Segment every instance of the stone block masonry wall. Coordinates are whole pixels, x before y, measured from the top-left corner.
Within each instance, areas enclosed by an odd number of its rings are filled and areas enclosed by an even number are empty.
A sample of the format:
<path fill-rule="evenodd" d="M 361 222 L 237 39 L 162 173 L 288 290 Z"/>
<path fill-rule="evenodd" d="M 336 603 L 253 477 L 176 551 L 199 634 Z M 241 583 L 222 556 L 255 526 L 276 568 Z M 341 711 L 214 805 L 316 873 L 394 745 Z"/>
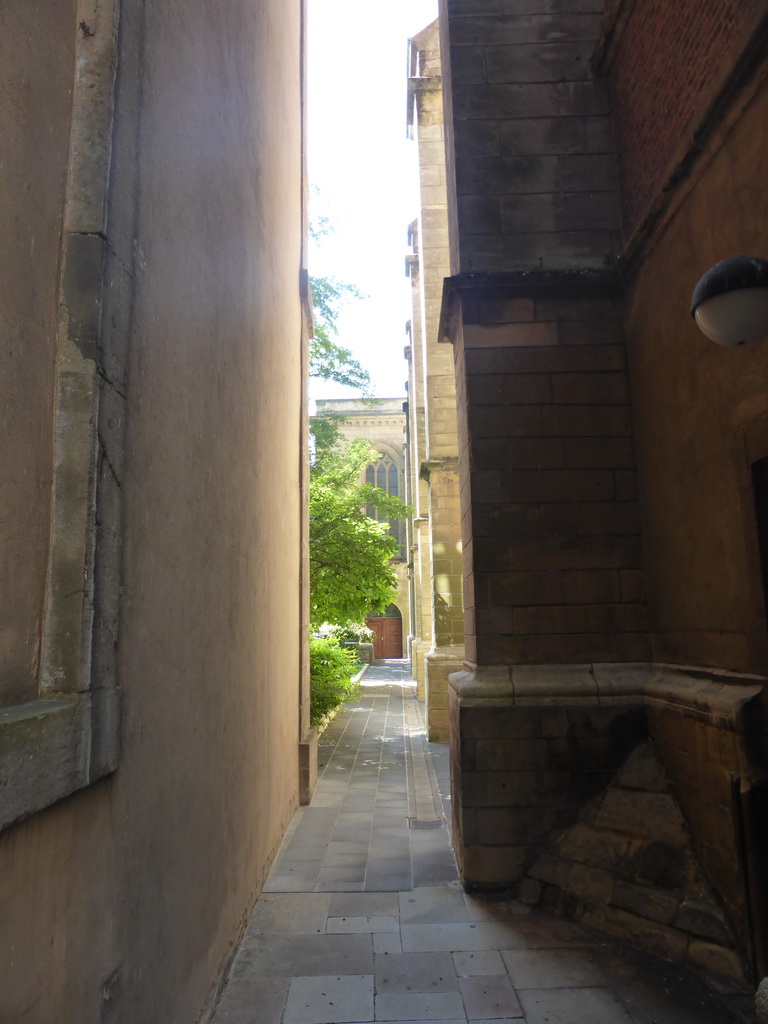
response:
<path fill-rule="evenodd" d="M 414 136 L 418 143 L 421 205 L 419 221 L 419 311 L 413 320 L 420 323 L 422 333 L 413 343 L 422 345 L 419 359 L 423 375 L 425 452 L 415 469 L 420 478 L 428 480 L 428 537 L 423 530 L 420 537 L 428 542 L 430 598 L 428 602 L 431 619 L 423 636 L 433 642 L 423 657 L 429 739 L 442 742 L 447 741 L 447 676 L 463 666 L 462 554 L 460 537 L 456 410 L 456 394 L 451 347 L 439 344 L 438 328 L 444 279 L 449 269 L 447 204 L 439 32 L 434 22 L 411 40 L 411 76 L 409 80 Z"/>
<path fill-rule="evenodd" d="M 522 901 L 562 913 L 672 961 L 689 961 L 725 977 L 743 979 L 744 965 L 734 950 L 734 938 L 722 910 L 705 883 L 691 847 L 690 836 L 653 743 L 643 742 L 634 750 L 607 789 L 582 809 L 577 823 L 560 835 L 555 843 L 533 863 L 519 891 Z"/>
<path fill-rule="evenodd" d="M 652 660 L 753 671 L 753 662 L 723 657 L 734 603 L 748 604 L 733 540 L 742 520 L 712 517 L 712 542 L 696 553 L 679 522 L 680 495 L 702 494 L 718 445 L 700 443 L 738 421 L 735 409 L 758 408 L 758 366 L 736 374 L 733 406 L 722 406 L 724 369 L 712 371 L 712 396 L 676 387 L 673 402 L 647 400 L 687 374 L 660 372 L 684 352 L 686 300 L 679 295 L 680 252 L 708 250 L 714 229 L 741 252 L 743 197 L 726 200 L 734 174 L 752 198 L 747 236 L 759 221 L 763 192 L 750 190 L 762 157 L 757 114 L 748 137 L 729 151 L 717 191 L 669 245 L 670 265 L 657 275 L 642 245 L 655 225 L 657 252 L 671 235 L 670 225 L 703 179 L 714 133 L 722 144 L 759 80 L 757 44 L 768 32 L 768 1 L 606 0 L 552 0 L 440 0 L 451 267 L 443 298 L 441 337 L 453 342 L 457 392 L 467 671 L 451 676 L 450 705 L 455 838 L 464 882 L 470 886 L 517 886 L 528 871 L 531 894 L 567 914 L 593 913 L 593 922 L 649 949 L 645 935 L 662 937 L 654 949 L 726 973 L 768 962 L 764 871 L 768 809 L 736 710 L 759 691 L 759 682 L 719 680 L 705 667 L 671 680 L 677 670 Z M 669 809 L 665 826 L 698 874 L 688 887 L 641 873 L 611 852 L 652 846 L 628 817 L 607 828 L 607 810 L 623 804 Z M 664 792 L 609 781 L 644 736 L 649 736 L 665 773 Z M 546 859 L 566 834 L 586 823 L 594 840 L 590 854 L 573 843 L 552 876 L 545 879 Z M 622 273 L 618 175 L 608 101 L 612 89 L 621 162 L 627 251 Z M 644 474 L 645 542 L 636 487 L 634 419 Z M 667 420 L 700 410 L 699 431 L 660 431 Z M 723 931 L 698 905 L 714 889 L 722 897 Z M 728 490 L 730 448 L 710 490 L 720 496 Z M 714 559 L 720 560 L 714 587 L 690 585 Z M 644 304 L 629 290 L 622 310 L 622 291 L 633 275 L 647 284 Z M 668 656 L 660 656 L 658 620 L 668 621 Z M 648 620 L 645 562 L 652 591 L 653 637 Z M 626 360 L 625 323 L 630 340 L 632 396 Z M 663 478 L 665 458 L 677 470 Z"/>
<path fill-rule="evenodd" d="M 636 493 L 632 430 L 619 302 L 609 294 L 551 297 L 546 291 L 533 296 L 490 289 L 463 299 L 463 339 L 455 346 L 461 395 L 467 398 L 459 421 L 464 454 L 463 507 L 465 546 L 467 660 L 482 665 L 644 660 L 649 656 L 639 515 Z"/>
<path fill-rule="evenodd" d="M 453 815 L 455 847 L 465 886 L 472 888 L 516 887 L 534 861 L 566 827 L 575 822 L 583 805 L 607 787 L 613 774 L 635 744 L 646 734 L 645 710 L 641 704 L 599 707 L 558 704 L 521 706 L 510 699 L 479 698 L 475 705 L 454 686 L 451 690 Z"/>
<path fill-rule="evenodd" d="M 406 349 L 408 361 L 409 470 L 410 476 L 409 485 L 410 503 L 414 509 L 413 522 L 412 548 L 409 559 L 412 563 L 413 585 L 413 641 L 409 652 L 420 701 L 426 698 L 426 672 L 424 664 L 425 655 L 432 645 L 431 593 L 429 576 L 430 550 L 428 508 L 429 504 L 427 483 L 420 477 L 419 470 L 426 457 L 426 417 L 424 355 L 422 339 L 423 323 L 422 285 L 418 223 L 414 222 L 409 226 L 408 235 L 411 251 L 406 258 L 406 272 L 411 285 L 412 315 L 410 326 L 411 343 Z"/>
<path fill-rule="evenodd" d="M 443 41 L 450 60 L 450 102 L 446 112 L 448 136 L 454 140 L 453 180 L 449 182 L 449 201 L 456 238 L 452 238 L 452 266 L 455 271 L 505 271 L 535 267 L 564 268 L 605 265 L 619 256 L 619 206 L 605 83 L 592 72 L 589 61 L 600 32 L 603 0 L 547 0 L 537 3 L 511 3 L 498 0 L 442 0 Z"/>
<path fill-rule="evenodd" d="M 677 799 L 692 833 L 695 853 L 735 927 L 741 948 L 748 948 L 750 942 L 745 868 L 738 821 L 742 815 L 740 789 L 748 793 L 747 781 L 755 770 L 750 765 L 743 734 L 711 718 L 686 715 L 667 702 L 657 702 L 649 708 L 649 728 Z M 755 865 L 756 874 L 762 875 L 765 867 L 765 850 L 755 847 L 750 855 L 760 863 Z"/>
<path fill-rule="evenodd" d="M 452 676 L 450 694 L 454 842 L 465 886 L 472 888 L 512 888 L 523 901 L 579 920 L 650 952 L 675 960 L 689 960 L 717 974 L 738 978 L 754 969 L 764 939 L 753 918 L 761 897 L 765 852 L 758 842 L 750 852 L 745 839 L 762 813 L 759 801 L 745 814 L 746 731 L 760 685 L 731 675 L 708 678 L 649 664 L 607 664 L 483 668 Z"/>
<path fill-rule="evenodd" d="M 656 194 L 665 187 L 677 161 L 682 157 L 681 146 L 689 147 L 701 120 L 743 49 L 745 37 L 768 11 L 764 0 L 623 0 L 614 0 L 606 13 L 606 29 L 611 39 L 601 63 L 610 80 L 622 190 L 622 207 L 626 234 L 630 234 L 641 222 Z"/>

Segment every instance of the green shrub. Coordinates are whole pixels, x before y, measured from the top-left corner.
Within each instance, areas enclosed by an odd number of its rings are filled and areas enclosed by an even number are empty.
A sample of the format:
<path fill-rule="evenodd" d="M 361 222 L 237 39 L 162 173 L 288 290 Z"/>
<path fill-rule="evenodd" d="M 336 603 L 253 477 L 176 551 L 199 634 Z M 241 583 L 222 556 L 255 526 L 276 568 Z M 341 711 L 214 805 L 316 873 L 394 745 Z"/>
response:
<path fill-rule="evenodd" d="M 335 638 L 312 636 L 310 640 L 310 721 L 313 726 L 320 724 L 326 716 L 347 701 L 357 696 L 359 692 L 359 685 L 352 682 L 352 677 L 358 670 L 359 664 L 353 653 L 341 647 Z"/>

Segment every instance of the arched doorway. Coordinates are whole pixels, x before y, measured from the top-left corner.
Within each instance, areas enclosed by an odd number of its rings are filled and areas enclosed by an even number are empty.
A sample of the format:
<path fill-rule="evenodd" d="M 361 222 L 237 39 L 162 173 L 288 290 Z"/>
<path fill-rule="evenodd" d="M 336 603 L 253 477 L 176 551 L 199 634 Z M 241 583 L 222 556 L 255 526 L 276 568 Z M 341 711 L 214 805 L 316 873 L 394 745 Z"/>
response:
<path fill-rule="evenodd" d="M 381 659 L 398 659 L 403 657 L 402 626 L 402 617 L 398 608 L 394 605 L 389 605 L 381 615 L 369 616 L 365 623 L 376 633 L 376 639 L 374 643 L 374 658 Z"/>

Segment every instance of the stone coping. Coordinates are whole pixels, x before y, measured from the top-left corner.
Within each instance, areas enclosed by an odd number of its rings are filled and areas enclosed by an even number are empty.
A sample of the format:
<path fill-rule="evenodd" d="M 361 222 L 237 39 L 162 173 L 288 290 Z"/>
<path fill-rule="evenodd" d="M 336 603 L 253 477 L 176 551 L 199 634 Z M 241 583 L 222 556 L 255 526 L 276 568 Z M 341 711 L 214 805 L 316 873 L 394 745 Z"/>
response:
<path fill-rule="evenodd" d="M 426 658 L 430 661 L 459 661 L 464 663 L 464 644 L 446 644 L 433 646 L 426 652 Z"/>
<path fill-rule="evenodd" d="M 593 705 L 644 704 L 650 707 L 667 708 L 674 706 L 680 713 L 707 721 L 716 720 L 721 727 L 736 729 L 743 709 L 748 703 L 761 694 L 767 681 L 765 677 L 695 667 L 648 663 L 586 663 L 519 666 L 483 666 L 468 668 L 449 675 L 449 691 L 462 707 L 492 707 L 536 705 Z"/>
<path fill-rule="evenodd" d="M 90 733 L 92 725 L 91 694 L 85 694 L 59 699 L 44 699 L 0 709 L 0 829 L 41 810 L 93 781 L 90 766 Z"/>

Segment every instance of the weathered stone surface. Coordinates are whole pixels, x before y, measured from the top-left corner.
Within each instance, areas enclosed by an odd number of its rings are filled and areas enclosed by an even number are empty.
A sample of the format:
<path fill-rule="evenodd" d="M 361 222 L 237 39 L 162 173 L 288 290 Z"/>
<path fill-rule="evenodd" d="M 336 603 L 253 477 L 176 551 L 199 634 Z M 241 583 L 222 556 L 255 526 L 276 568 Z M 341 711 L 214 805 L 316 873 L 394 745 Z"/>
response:
<path fill-rule="evenodd" d="M 713 903 L 696 900 L 686 900 L 680 907 L 674 920 L 674 925 L 682 930 L 703 939 L 708 939 L 718 944 L 731 945 L 733 938 L 723 915 Z"/>
<path fill-rule="evenodd" d="M 584 823 L 579 823 L 570 829 L 558 844 L 557 849 L 561 856 L 579 863 L 606 868 L 621 862 L 626 855 L 629 847 L 629 840 L 623 836 L 618 836 L 613 833 L 595 829 Z"/>
<path fill-rule="evenodd" d="M 0 787 L 0 828 L 23 816 L 38 811 L 88 783 L 88 751 L 89 747 L 90 703 L 86 695 L 77 700 L 41 700 L 5 708 L 0 711 L 0 777 L 3 781 Z"/>
<path fill-rule="evenodd" d="M 683 846 L 688 842 L 682 819 L 672 797 L 667 794 L 646 793 L 632 790 L 612 789 L 607 793 L 602 806 L 596 817 L 596 824 L 604 828 L 666 842 L 674 846 Z"/>
<path fill-rule="evenodd" d="M 508 235 L 517 232 L 552 232 L 562 237 L 562 233 L 603 231 L 616 229 L 619 221 L 617 199 L 613 192 L 580 192 L 563 195 L 554 192 L 537 194 L 524 194 L 521 189 L 510 189 L 510 194 L 501 194 L 500 203 L 501 231 Z"/>
<path fill-rule="evenodd" d="M 610 901 L 614 885 L 614 876 L 609 871 L 581 864 L 574 864 L 568 873 L 564 886 L 565 891 L 571 893 L 588 902 L 605 903 Z"/>
<path fill-rule="evenodd" d="M 518 899 L 523 903 L 530 906 L 537 906 L 541 896 L 542 888 L 541 883 L 531 878 L 525 878 L 521 883 L 518 892 Z"/>
<path fill-rule="evenodd" d="M 598 905 L 587 909 L 581 919 L 584 925 L 603 931 L 648 952 L 677 961 L 682 960 L 688 946 L 687 938 L 675 930 L 615 907 Z"/>
<path fill-rule="evenodd" d="M 647 741 L 639 746 L 630 756 L 617 775 L 616 780 L 618 785 L 624 788 L 662 793 L 668 788 L 668 783 L 664 769 L 651 743 Z"/>
<path fill-rule="evenodd" d="M 551 913 L 577 920 L 583 911 L 583 901 L 575 894 L 567 892 L 557 886 L 546 884 L 543 888 L 539 903 L 541 908 Z"/>
<path fill-rule="evenodd" d="M 756 1017 L 757 1024 L 768 1024 L 768 978 L 764 978 L 760 983 L 758 987 L 755 999 Z"/>
<path fill-rule="evenodd" d="M 538 770 L 514 771 L 502 772 L 465 772 L 463 779 L 464 800 L 467 806 L 508 808 L 513 807 L 557 807 L 578 806 L 591 780 L 567 771 L 548 771 Z M 599 789 L 604 782 L 602 778 L 596 778 L 595 788 Z M 593 772 L 589 775 L 602 776 L 600 772 Z"/>
<path fill-rule="evenodd" d="M 686 852 L 683 848 L 664 842 L 652 842 L 645 844 L 641 844 L 633 850 L 631 858 L 631 872 L 638 880 L 659 885 L 666 888 L 675 888 L 681 885 L 686 874 Z"/>
<path fill-rule="evenodd" d="M 742 980 L 744 976 L 744 969 L 739 957 L 734 951 L 715 944 L 696 940 L 692 940 L 688 946 L 687 959 L 708 971 L 726 978 L 737 980 Z"/>
<path fill-rule="evenodd" d="M 628 758 L 607 791 L 583 806 L 580 821 L 567 830 L 547 851 L 541 854 L 527 873 L 533 885 L 525 887 L 526 899 L 554 912 L 578 918 L 647 951 L 678 961 L 687 955 L 688 943 L 699 942 L 693 955 L 707 969 L 736 978 L 728 948 L 733 944 L 720 909 L 703 895 L 706 891 L 673 796 L 657 790 L 666 788 L 666 778 L 652 744 L 645 740 Z M 582 711 L 577 732 L 589 733 L 590 716 Z M 580 742 L 595 743 L 598 737 L 586 735 Z M 602 722 L 604 731 L 605 721 L 596 717 L 593 724 Z M 638 788 L 621 786 L 619 780 Z"/>
<path fill-rule="evenodd" d="M 506 846 L 495 847 L 484 845 L 465 847 L 461 854 L 461 869 L 465 884 L 471 885 L 495 887 L 511 885 L 521 879 L 526 850 L 520 847 Z"/>
<path fill-rule="evenodd" d="M 535 708 L 521 708 L 511 706 L 507 708 L 461 707 L 461 732 L 463 737 L 475 739 L 505 739 L 515 737 L 538 737 L 541 733 L 541 725 L 544 713 Z"/>
<path fill-rule="evenodd" d="M 519 845 L 540 844 L 547 841 L 552 830 L 560 825 L 564 812 L 558 807 L 518 806 L 504 807 L 478 808 L 477 815 L 478 843 L 494 846 L 512 844 Z"/>
<path fill-rule="evenodd" d="M 536 880 L 559 886 L 563 885 L 572 866 L 569 862 L 548 854 L 541 855 L 529 871 L 529 875 Z"/>
<path fill-rule="evenodd" d="M 525 739 L 519 738 L 512 740 L 477 740 L 475 747 L 475 767 L 477 771 L 501 771 L 511 766 L 518 770 L 531 769 L 546 769 L 549 764 L 549 741 L 543 738 L 535 738 Z"/>
<path fill-rule="evenodd" d="M 664 924 L 671 924 L 680 904 L 681 894 L 677 891 L 660 889 L 649 886 L 641 886 L 619 881 L 615 886 L 610 900 L 613 905 L 636 914 L 642 917 Z"/>

